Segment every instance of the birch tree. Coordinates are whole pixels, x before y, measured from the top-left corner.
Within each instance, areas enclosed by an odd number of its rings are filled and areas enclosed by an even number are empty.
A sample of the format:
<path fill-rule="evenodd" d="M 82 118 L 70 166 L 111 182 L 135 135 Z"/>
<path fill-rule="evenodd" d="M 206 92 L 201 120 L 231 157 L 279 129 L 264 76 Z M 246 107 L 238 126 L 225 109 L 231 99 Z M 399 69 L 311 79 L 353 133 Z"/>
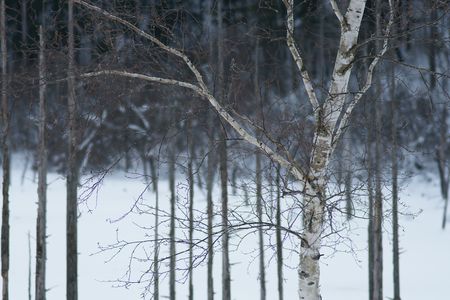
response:
<path fill-rule="evenodd" d="M 110 20 L 122 25 L 184 63 L 193 76 L 193 81 L 187 81 L 119 70 L 105 69 L 82 74 L 82 79 L 98 76 L 119 76 L 144 80 L 152 83 L 165 84 L 189 89 L 208 102 L 220 116 L 243 140 L 256 147 L 270 159 L 289 171 L 296 180 L 303 185 L 303 220 L 301 225 L 300 262 L 298 267 L 299 279 L 299 299 L 320 300 L 320 279 L 319 260 L 321 256 L 321 244 L 324 227 L 327 198 L 328 167 L 337 142 L 350 121 L 350 116 L 354 108 L 372 84 L 373 72 L 380 58 L 387 51 L 389 30 L 393 20 L 393 13 L 391 8 L 388 25 L 385 30 L 382 46 L 371 62 L 361 88 L 355 92 L 349 93 L 349 84 L 356 56 L 360 27 L 366 5 L 366 0 L 350 0 L 344 14 L 335 0 L 330 0 L 330 4 L 339 22 L 341 35 L 327 94 L 321 100 L 317 96 L 314 85 L 304 64 L 302 55 L 294 40 L 294 0 L 283 0 L 287 11 L 287 22 L 286 42 L 302 79 L 315 119 L 315 127 L 310 156 L 309 166 L 301 167 L 281 145 L 275 146 L 257 137 L 254 132 L 235 118 L 230 110 L 223 107 L 207 86 L 200 71 L 185 53 L 164 43 L 154 36 L 140 29 L 131 23 L 99 7 L 82 0 L 74 0 L 74 2 Z"/>

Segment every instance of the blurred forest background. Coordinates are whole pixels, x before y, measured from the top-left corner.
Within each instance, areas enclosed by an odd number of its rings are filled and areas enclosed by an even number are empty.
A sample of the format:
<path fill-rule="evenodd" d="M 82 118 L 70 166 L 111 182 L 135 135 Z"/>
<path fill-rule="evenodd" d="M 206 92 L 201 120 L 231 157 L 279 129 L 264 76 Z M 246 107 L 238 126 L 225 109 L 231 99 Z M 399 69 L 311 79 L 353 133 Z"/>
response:
<path fill-rule="evenodd" d="M 188 177 L 189 189 L 207 190 L 210 204 L 213 185 L 220 180 L 222 186 L 221 207 L 208 206 L 208 216 L 227 217 L 226 194 L 242 193 L 244 205 L 253 206 L 248 195 L 256 195 L 255 210 L 256 222 L 262 223 L 263 209 L 269 221 L 280 226 L 282 217 L 276 212 L 281 197 L 292 197 L 289 203 L 294 212 L 302 191 L 288 173 L 247 143 L 197 94 L 187 89 L 116 76 L 83 76 L 87 71 L 118 70 L 192 82 L 192 74 L 183 62 L 121 24 L 79 5 L 73 7 L 73 58 L 70 50 L 68 1 L 50 0 L 5 0 L 5 37 L 7 53 L 2 75 L 3 115 L 3 163 L 9 154 L 19 153 L 26 162 L 23 167 L 38 170 L 42 136 L 46 139 L 45 154 L 49 171 L 71 176 L 79 203 L 88 198 L 106 175 L 114 171 L 125 171 L 149 183 L 149 189 L 156 191 L 158 179 L 169 180 L 174 190 L 174 176 Z M 373 212 L 375 197 L 383 197 L 385 202 L 397 201 L 397 182 L 417 175 L 436 176 L 440 179 L 442 197 L 447 205 L 450 167 L 450 90 L 450 2 L 443 0 L 397 0 L 388 49 L 376 68 L 372 86 L 355 108 L 330 164 L 327 214 L 342 213 L 347 217 L 376 218 Z M 315 118 L 300 74 L 286 44 L 286 8 L 282 0 L 93 0 L 89 2 L 127 21 L 168 45 L 185 53 L 201 72 L 209 88 L 227 111 L 264 142 L 286 151 L 299 166 L 308 168 L 315 126 Z M 319 98 L 326 98 L 339 44 L 340 27 L 329 1 L 321 0 L 294 1 L 294 38 Z M 388 1 L 368 0 L 362 22 L 348 94 L 355 94 L 360 90 L 371 61 L 377 54 L 383 39 L 389 13 Z M 192 215 L 187 212 L 185 222 L 178 226 L 193 232 Z M 45 119 L 40 110 L 40 93 L 45 102 Z M 67 80 L 73 79 L 74 102 L 70 102 L 71 87 Z M 390 203 L 384 213 L 388 218 L 393 214 Z M 234 221 L 243 221 L 231 207 Z M 211 253 L 212 249 L 199 252 L 198 257 Z M 446 204 L 441 227 L 446 225 Z M 84 192 L 78 196 L 76 190 L 82 187 Z M 338 1 L 342 8 L 349 1 Z M 5 222 L 5 201 L 2 215 Z M 6 242 L 2 231 L 2 246 Z"/>

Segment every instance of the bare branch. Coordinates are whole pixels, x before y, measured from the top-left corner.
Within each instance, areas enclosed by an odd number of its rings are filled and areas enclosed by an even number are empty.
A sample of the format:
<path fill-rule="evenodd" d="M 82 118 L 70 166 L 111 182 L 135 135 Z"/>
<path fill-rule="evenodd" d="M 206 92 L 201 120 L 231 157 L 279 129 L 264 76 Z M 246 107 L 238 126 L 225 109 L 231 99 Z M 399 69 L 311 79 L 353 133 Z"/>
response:
<path fill-rule="evenodd" d="M 302 57 L 299 50 L 296 46 L 294 40 L 294 27 L 293 4 L 293 0 L 282 0 L 287 9 L 287 31 L 286 36 L 287 40 L 287 44 L 293 58 L 296 63 L 299 70 L 310 102 L 316 115 L 318 113 L 319 103 L 310 77 L 308 72 L 305 67 Z"/>
<path fill-rule="evenodd" d="M 342 14 L 335 0 L 330 0 L 330 3 L 334 12 L 340 23 L 341 27 L 342 28 L 347 27 L 346 22 L 343 15 Z"/>
<path fill-rule="evenodd" d="M 107 18 L 123 25 L 130 29 L 139 35 L 149 40 L 155 44 L 162 49 L 182 59 L 186 64 L 195 76 L 198 83 L 201 89 L 207 92 L 207 88 L 199 71 L 185 54 L 174 48 L 168 46 L 163 43 L 157 38 L 142 30 L 137 27 L 124 19 L 114 15 L 99 7 L 86 2 L 82 0 L 74 0 L 74 2 L 102 15 Z"/>
<path fill-rule="evenodd" d="M 331 133 L 335 132 L 338 121 L 345 106 L 348 90 L 348 85 L 352 71 L 355 55 L 355 47 L 357 44 L 358 37 L 365 6 L 366 0 L 351 0 L 347 9 L 345 16 L 346 22 L 351 25 L 341 28 L 341 34 L 339 46 L 336 56 L 329 92 L 329 99 L 325 102 L 323 111 Z"/>
<path fill-rule="evenodd" d="M 270 148 L 267 144 L 256 138 L 239 124 L 219 103 L 215 97 L 210 93 L 193 84 L 177 80 L 170 79 L 150 76 L 142 74 L 116 70 L 102 70 L 99 71 L 81 74 L 80 77 L 85 78 L 94 77 L 104 75 L 114 75 L 145 80 L 151 82 L 172 85 L 187 88 L 193 91 L 199 95 L 207 99 L 209 102 L 218 113 L 244 140 L 258 148 L 269 157 L 269 158 L 278 163 L 284 168 L 288 169 L 298 180 L 306 184 L 308 182 L 302 172 L 289 161 Z"/>

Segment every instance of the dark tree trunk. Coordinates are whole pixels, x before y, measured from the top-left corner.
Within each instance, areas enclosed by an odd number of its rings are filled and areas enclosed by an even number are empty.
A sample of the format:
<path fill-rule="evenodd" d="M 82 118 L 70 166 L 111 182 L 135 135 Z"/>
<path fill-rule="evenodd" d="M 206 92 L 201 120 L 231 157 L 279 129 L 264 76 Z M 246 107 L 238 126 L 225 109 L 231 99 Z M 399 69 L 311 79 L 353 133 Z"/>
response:
<path fill-rule="evenodd" d="M 214 208 L 212 195 L 215 169 L 215 144 L 214 146 L 215 130 L 214 113 L 210 110 L 208 110 L 207 122 L 208 124 L 208 149 L 209 151 L 207 159 L 207 173 L 206 184 L 207 194 L 206 198 L 207 204 L 207 230 L 208 234 L 207 241 L 208 252 L 207 265 L 207 300 L 214 300 L 214 290 L 213 267 L 214 258 L 213 231 L 213 224 Z M 214 50 L 214 40 L 212 36 L 213 28 L 213 0 L 208 0 L 204 2 L 205 4 L 205 31 L 208 32 L 209 53 L 208 62 L 212 65 L 215 60 L 213 56 Z M 213 80 L 209 80 L 210 87 L 214 86 Z M 213 77 L 211 73 L 211 78 Z"/>
<path fill-rule="evenodd" d="M 175 178 L 175 154 L 171 152 L 169 160 L 169 176 L 170 200 L 170 264 L 169 285 L 170 293 L 169 300 L 176 300 L 176 257 L 175 234 L 175 230 L 176 208 L 176 201 Z"/>
<path fill-rule="evenodd" d="M 399 236 L 398 231 L 399 227 L 398 216 L 398 149 L 397 124 L 398 120 L 397 113 L 397 105 L 395 85 L 395 73 L 392 66 L 390 94 L 391 98 L 392 120 L 391 126 L 392 134 L 392 206 L 393 246 L 393 272 L 394 294 L 394 300 L 400 300 L 400 283 L 399 252 Z"/>
<path fill-rule="evenodd" d="M 46 258 L 47 254 L 46 247 L 46 220 L 47 198 L 47 154 L 46 131 L 46 103 L 45 99 L 46 85 L 46 70 L 44 50 L 45 48 L 44 31 L 43 26 L 40 26 L 39 31 L 40 40 L 39 55 L 39 142 L 38 165 L 38 208 L 36 228 L 36 277 L 35 296 L 37 300 L 46 300 L 46 294 L 45 281 L 46 273 Z"/>
<path fill-rule="evenodd" d="M 437 153 L 437 161 L 440 179 L 441 189 L 441 193 L 444 200 L 444 207 L 442 223 L 442 229 L 445 229 L 447 221 L 447 216 L 450 176 L 450 166 L 447 166 L 447 162 L 448 162 L 446 154 L 448 150 L 448 144 L 447 140 L 448 130 L 447 120 L 448 116 L 448 109 L 446 105 L 443 106 L 441 117 L 440 126 L 439 143 Z"/>
<path fill-rule="evenodd" d="M 369 291 L 369 300 L 374 300 L 374 221 L 374 206 L 373 183 L 373 156 L 372 145 L 374 132 L 374 128 L 373 126 L 374 120 L 372 112 L 373 105 L 371 102 L 369 105 L 369 109 L 367 113 L 368 126 L 367 143 L 367 179 L 368 201 L 368 269 Z"/>
<path fill-rule="evenodd" d="M 231 283 L 230 272 L 229 249 L 228 215 L 228 184 L 227 143 L 226 141 L 227 137 L 225 128 L 221 126 L 221 132 L 219 146 L 220 171 L 221 193 L 221 198 L 222 238 L 222 300 L 231 300 Z M 224 72 L 224 46 L 223 41 L 224 37 L 223 20 L 223 0 L 217 0 L 217 21 L 218 27 L 217 50 L 218 62 L 217 67 L 218 79 L 217 84 L 218 98 L 225 106 L 225 94 L 224 83 L 225 79 Z"/>
<path fill-rule="evenodd" d="M 189 158 L 188 161 L 188 172 L 189 194 L 189 300 L 194 300 L 194 296 L 193 273 L 194 269 L 193 264 L 193 249 L 194 241 L 193 243 L 194 225 L 194 177 L 193 170 L 194 148 L 192 128 L 191 120 L 188 120 L 187 129 Z"/>
<path fill-rule="evenodd" d="M 344 181 L 345 185 L 346 213 L 347 220 L 351 219 L 354 213 L 353 209 L 352 194 L 352 172 L 351 168 L 352 168 L 350 161 L 351 161 L 350 155 L 351 147 L 351 141 L 350 130 L 347 131 L 347 137 L 343 139 L 344 145 L 344 155 L 343 155 L 345 162 L 344 161 L 345 168 L 344 173 L 345 171 L 345 177 Z"/>
<path fill-rule="evenodd" d="M 263 212 L 262 208 L 263 204 L 262 193 L 262 181 L 261 158 L 259 152 L 257 152 L 256 157 L 256 205 L 258 222 L 260 223 L 258 226 L 259 248 L 259 269 L 260 291 L 260 300 L 266 300 L 266 289 L 265 268 L 264 245 L 264 238 L 262 225 L 263 217 L 262 219 Z"/>
<path fill-rule="evenodd" d="M 278 164 L 276 172 L 276 236 L 277 258 L 277 266 L 278 288 L 278 295 L 279 300 L 284 300 L 283 293 L 283 249 L 281 233 L 281 204 L 280 171 L 280 167 Z"/>
<path fill-rule="evenodd" d="M 28 234 L 28 251 L 29 255 L 28 266 L 28 300 L 32 300 L 32 291 L 31 293 L 32 287 L 32 266 L 31 268 L 32 262 L 31 237 L 31 235 L 29 231 Z"/>
<path fill-rule="evenodd" d="M 215 164 L 214 153 L 214 135 L 212 118 L 213 118 L 212 112 L 208 112 L 209 144 L 209 149 L 210 151 L 208 155 L 207 168 L 206 188 L 207 190 L 207 217 L 208 229 L 207 227 L 208 235 L 207 240 L 208 250 L 207 273 L 207 300 L 214 300 L 213 264 L 214 259 L 213 238 L 213 198 L 212 200 L 214 169 Z"/>
<path fill-rule="evenodd" d="M 382 233 L 383 211 L 383 202 L 381 176 L 381 132 L 382 128 L 381 119 L 381 109 L 380 104 L 382 95 L 380 78 L 377 76 L 376 85 L 377 92 L 376 94 L 377 100 L 375 103 L 375 184 L 374 219 L 373 225 L 374 235 L 374 300 L 383 300 L 383 256 Z M 375 9 L 376 17 L 376 29 L 377 35 L 381 35 L 381 5 L 380 0 L 377 0 Z M 381 48 L 381 46 L 378 41 L 377 50 Z"/>
<path fill-rule="evenodd" d="M 154 231 L 155 231 L 154 254 L 153 263 L 154 281 L 153 300 L 159 300 L 159 201 L 158 180 L 158 176 L 155 165 L 154 158 L 150 156 L 149 165 L 150 163 L 151 178 L 153 185 L 153 189 L 155 193 L 155 227 Z"/>
<path fill-rule="evenodd" d="M 77 248 L 77 191 L 78 180 L 77 159 L 77 133 L 76 110 L 77 112 L 75 97 L 74 62 L 75 58 L 74 53 L 74 28 L 73 5 L 73 0 L 69 0 L 68 3 L 68 128 L 68 152 L 67 175 L 67 218 L 66 222 L 67 238 L 67 251 L 66 255 L 67 263 L 67 300 L 78 300 L 78 268 L 77 257 L 78 253 Z"/>
<path fill-rule="evenodd" d="M 1 239 L 1 255 L 2 265 L 1 270 L 3 283 L 2 296 L 3 300 L 9 300 L 9 263 L 10 259 L 9 254 L 10 243 L 9 204 L 10 166 L 9 141 L 9 127 L 10 123 L 9 116 L 8 93 L 7 88 L 8 83 L 7 72 L 7 62 L 6 13 L 5 0 L 1 0 L 0 13 L 0 34 L 2 58 L 2 74 L 1 78 L 2 80 L 1 91 L 2 95 L 1 99 L 2 111 L 2 124 L 3 128 L 2 135 L 2 155 L 3 177 L 2 194 L 3 198 L 2 202 L 2 216 Z"/>

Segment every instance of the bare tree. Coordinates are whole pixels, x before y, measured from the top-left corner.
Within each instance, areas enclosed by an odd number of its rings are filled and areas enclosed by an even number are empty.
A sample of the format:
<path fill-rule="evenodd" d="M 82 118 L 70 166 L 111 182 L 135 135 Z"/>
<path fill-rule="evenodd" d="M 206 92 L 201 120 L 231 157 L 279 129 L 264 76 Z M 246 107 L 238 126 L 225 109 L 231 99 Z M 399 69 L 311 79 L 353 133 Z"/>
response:
<path fill-rule="evenodd" d="M 304 202 L 303 207 L 304 217 L 301 237 L 299 273 L 299 297 L 303 299 L 320 300 L 319 281 L 320 277 L 319 264 L 322 237 L 325 219 L 324 213 L 327 197 L 328 166 L 338 140 L 348 124 L 353 109 L 371 85 L 373 72 L 381 56 L 386 52 L 390 27 L 393 21 L 392 8 L 382 47 L 370 64 L 366 75 L 366 79 L 359 90 L 349 95 L 349 82 L 355 59 L 361 22 L 366 4 L 366 0 L 350 0 L 344 15 L 335 1 L 330 0 L 334 12 L 339 21 L 341 31 L 339 47 L 336 56 L 329 89 L 324 100 L 320 103 L 309 75 L 305 67 L 299 50 L 294 41 L 294 0 L 283 0 L 287 10 L 287 43 L 293 57 L 301 75 L 315 118 L 315 129 L 310 156 L 310 162 L 306 169 L 295 162 L 281 144 L 274 150 L 271 144 L 259 139 L 236 119 L 228 110 L 224 108 L 208 88 L 199 70 L 183 52 L 162 42 L 154 36 L 144 31 L 127 21 L 100 8 L 81 0 L 73 0 L 77 3 L 101 15 L 126 27 L 142 37 L 152 42 L 161 49 L 183 61 L 195 78 L 194 83 L 179 80 L 117 70 L 103 70 L 82 74 L 83 78 L 105 75 L 112 75 L 145 80 L 149 82 L 172 85 L 189 89 L 208 101 L 221 117 L 230 126 L 239 134 L 241 138 L 256 147 L 270 158 L 288 170 L 304 187 Z"/>
<path fill-rule="evenodd" d="M 266 300 L 266 284 L 265 267 L 264 244 L 264 237 L 262 223 L 263 210 L 262 183 L 261 156 L 260 158 L 260 152 L 256 152 L 256 157 L 256 206 L 258 222 L 261 224 L 258 228 L 259 248 L 259 270 L 260 292 L 260 300 Z"/>
<path fill-rule="evenodd" d="M 374 212 L 373 177 L 373 149 L 372 151 L 373 133 L 374 131 L 373 126 L 369 126 L 368 131 L 366 144 L 367 150 L 367 179 L 368 201 L 368 267 L 368 284 L 369 300 L 373 300 L 374 296 Z M 371 113 L 367 113 L 370 114 L 367 118 L 371 124 L 373 122 L 373 118 Z"/>
<path fill-rule="evenodd" d="M 375 106 L 375 175 L 375 181 L 374 216 L 373 227 L 374 249 L 374 266 L 373 270 L 374 274 L 373 278 L 374 282 L 373 290 L 374 288 L 374 300 L 383 300 L 383 256 L 382 233 L 383 211 L 382 179 L 381 168 L 381 133 L 382 129 L 381 110 L 381 101 L 382 97 L 381 86 L 381 82 L 379 77 L 377 77 L 376 84 L 376 96 L 380 99 L 376 99 Z M 376 34 L 381 36 L 381 1 L 377 0 L 375 3 L 376 25 Z M 376 49 L 380 47 L 379 42 L 377 42 Z"/>
<path fill-rule="evenodd" d="M 154 300 L 159 300 L 159 252 L 159 202 L 158 175 L 156 169 L 154 157 L 150 157 L 149 161 L 151 173 L 151 178 L 153 185 L 153 189 L 155 193 L 155 225 L 154 229 L 155 239 L 154 243 L 153 272 L 154 287 L 153 292 L 153 296 Z"/>
<path fill-rule="evenodd" d="M 215 132 L 214 127 L 215 125 L 213 111 L 208 110 L 207 122 L 208 128 L 208 146 L 209 152 L 207 158 L 207 172 L 206 185 L 207 193 L 206 197 L 207 205 L 207 247 L 208 251 L 207 256 L 207 300 L 214 300 L 214 288 L 213 269 L 214 259 L 213 236 L 213 224 L 214 208 L 212 195 L 215 169 L 216 164 L 214 138 L 215 140 Z M 206 11 L 207 9 L 206 18 L 207 20 L 205 25 L 208 29 L 209 37 L 209 63 L 212 63 L 213 59 L 212 55 L 214 47 L 212 36 L 213 16 L 213 1 L 211 0 L 206 1 Z"/>
<path fill-rule="evenodd" d="M 7 55 L 6 22 L 6 13 L 5 0 L 1 0 L 0 7 L 0 36 L 2 60 L 1 62 L 2 68 L 2 72 L 1 76 L 2 80 L 1 91 L 2 95 L 1 99 L 2 111 L 2 161 L 3 173 L 2 194 L 3 198 L 2 215 L 1 238 L 1 257 L 2 265 L 1 270 L 3 282 L 2 297 L 3 300 L 9 300 L 9 263 L 10 259 L 9 254 L 10 243 L 9 204 L 10 166 L 9 141 L 9 127 L 10 123 L 9 116 L 8 93 L 7 60 Z"/>
<path fill-rule="evenodd" d="M 257 149 L 256 151 L 256 170 L 255 168 L 256 178 L 255 182 L 256 184 L 256 210 L 258 222 L 262 224 L 263 220 L 263 212 L 262 179 L 261 154 Z M 260 300 L 266 300 L 266 275 L 265 270 L 264 235 L 262 225 L 258 227 L 259 251 L 259 270 L 260 292 Z M 256 106 L 260 106 L 261 100 L 262 102 L 259 82 L 260 78 L 259 69 L 260 41 L 257 37 L 254 49 L 254 61 L 255 69 L 253 78 L 254 82 L 254 89 Z M 259 109 L 257 114 L 260 121 L 262 118 L 263 112 Z"/>
<path fill-rule="evenodd" d="M 397 132 L 398 116 L 398 103 L 396 95 L 396 85 L 395 70 L 393 66 L 391 68 L 392 73 L 391 78 L 390 94 L 392 115 L 391 128 L 392 155 L 391 159 L 392 165 L 392 215 L 393 237 L 393 270 L 394 292 L 394 300 L 401 300 L 400 293 L 400 270 L 399 235 L 398 206 L 399 199 L 398 194 L 398 161 L 399 157 L 398 152 L 398 136 Z"/>
<path fill-rule="evenodd" d="M 32 262 L 31 237 L 31 235 L 29 231 L 28 234 L 28 250 L 29 254 L 28 267 L 28 300 L 31 300 L 32 298 L 32 267 L 31 269 Z"/>
<path fill-rule="evenodd" d="M 45 99 L 46 87 L 46 66 L 44 49 L 45 51 L 45 41 L 43 24 L 39 28 L 40 43 L 39 52 L 39 129 L 38 174 L 38 209 L 36 227 L 36 278 L 35 295 L 36 299 L 42 300 L 46 299 L 45 279 L 46 275 L 46 258 L 47 254 L 46 247 L 46 226 L 47 186 L 47 154 L 46 131 L 46 103 Z"/>
<path fill-rule="evenodd" d="M 78 178 L 77 163 L 77 129 L 76 114 L 77 110 L 76 106 L 75 93 L 74 62 L 75 58 L 74 53 L 74 31 L 73 0 L 69 0 L 68 3 L 68 89 L 68 152 L 67 175 L 67 217 L 66 221 L 67 247 L 66 259 L 67 261 L 67 300 L 78 300 L 78 267 L 77 258 L 78 254 L 77 249 L 77 195 Z"/>
<path fill-rule="evenodd" d="M 176 201 L 175 178 L 175 154 L 173 149 L 170 154 L 169 161 L 169 178 L 170 200 L 170 271 L 169 293 L 170 291 L 169 298 L 171 300 L 176 300 L 176 256 L 175 233 L 176 207 Z"/>
<path fill-rule="evenodd" d="M 190 118 L 187 121 L 187 127 L 188 135 L 187 133 L 189 155 L 188 160 L 188 173 L 189 195 L 189 246 L 190 244 L 189 251 L 189 300 L 194 300 L 194 295 L 193 272 L 194 269 L 193 264 L 193 249 L 194 221 L 194 182 L 193 165 L 193 161 L 195 153 L 194 146 L 192 128 L 192 124 Z"/>
<path fill-rule="evenodd" d="M 230 269 L 229 246 L 228 213 L 228 153 L 227 136 L 225 128 L 222 125 L 221 130 L 219 146 L 219 165 L 221 189 L 221 204 L 222 230 L 223 234 L 222 239 L 222 300 L 231 300 L 231 280 Z M 217 0 L 217 30 L 218 34 L 217 41 L 217 69 L 218 77 L 217 88 L 218 92 L 217 96 L 224 106 L 225 104 L 225 88 L 224 83 L 225 79 L 224 72 L 224 40 L 223 17 L 223 0 Z"/>
<path fill-rule="evenodd" d="M 284 278 L 283 277 L 283 248 L 281 232 L 281 195 L 280 168 L 281 167 L 277 166 L 276 171 L 276 238 L 277 260 L 277 267 L 278 289 L 278 296 L 279 300 L 283 300 L 284 298 L 283 282 Z"/>

